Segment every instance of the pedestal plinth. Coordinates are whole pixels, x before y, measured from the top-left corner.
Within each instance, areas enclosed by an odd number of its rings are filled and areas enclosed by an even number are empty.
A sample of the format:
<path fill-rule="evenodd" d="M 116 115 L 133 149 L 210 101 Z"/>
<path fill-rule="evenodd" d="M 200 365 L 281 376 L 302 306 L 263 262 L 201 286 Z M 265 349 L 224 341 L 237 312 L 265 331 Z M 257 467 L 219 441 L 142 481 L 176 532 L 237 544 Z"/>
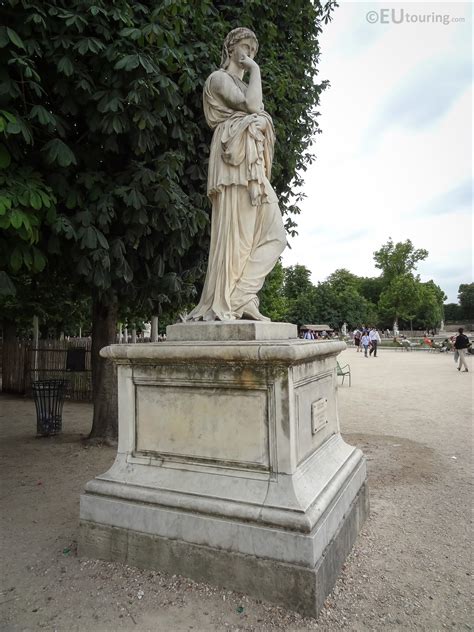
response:
<path fill-rule="evenodd" d="M 175 337 L 179 340 L 155 344 L 113 345 L 100 352 L 118 365 L 119 395 L 119 441 L 117 458 L 109 471 L 89 482 L 81 499 L 81 555 L 158 569 L 221 585 L 316 617 L 367 514 L 366 465 L 361 451 L 344 443 L 339 431 L 336 395 L 336 358 L 345 343 L 297 340 L 296 331 L 284 323 L 259 323 L 249 335 L 255 339 L 242 341 L 233 322 L 234 334 L 221 322 L 217 341 L 215 323 L 198 324 L 197 343 L 180 340 L 189 324 L 168 327 L 168 340 Z M 269 330 L 285 335 L 286 339 L 268 340 Z"/>

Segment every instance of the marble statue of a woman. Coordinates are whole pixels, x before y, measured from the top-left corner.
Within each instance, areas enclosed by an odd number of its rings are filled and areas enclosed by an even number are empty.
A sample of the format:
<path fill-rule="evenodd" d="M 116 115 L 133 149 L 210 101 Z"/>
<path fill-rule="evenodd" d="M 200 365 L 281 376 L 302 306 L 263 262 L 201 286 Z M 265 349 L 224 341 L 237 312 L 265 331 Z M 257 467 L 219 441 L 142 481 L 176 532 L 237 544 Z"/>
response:
<path fill-rule="evenodd" d="M 270 178 L 275 137 L 272 120 L 263 107 L 260 70 L 254 58 L 259 46 L 255 34 L 249 29 L 241 27 L 231 31 L 224 40 L 221 68 L 210 75 L 205 84 L 203 98 L 204 111 L 207 122 L 214 131 L 210 151 L 207 193 L 212 203 L 211 241 L 206 279 L 199 304 L 187 317 L 188 320 L 233 320 L 243 318 L 258 320 L 270 320 L 259 312 L 258 292 L 286 246 L 286 237 L 277 197 L 270 183 Z M 244 71 L 249 71 L 248 85 L 243 81 Z"/>

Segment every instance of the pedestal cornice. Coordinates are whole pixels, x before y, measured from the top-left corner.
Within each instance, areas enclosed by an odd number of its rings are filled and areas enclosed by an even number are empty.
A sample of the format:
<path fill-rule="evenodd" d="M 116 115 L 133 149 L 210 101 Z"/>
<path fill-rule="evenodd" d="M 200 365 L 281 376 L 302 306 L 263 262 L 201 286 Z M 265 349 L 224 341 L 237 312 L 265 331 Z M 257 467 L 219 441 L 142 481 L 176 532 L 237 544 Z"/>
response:
<path fill-rule="evenodd" d="M 289 365 L 323 358 L 327 356 L 335 356 L 346 348 L 346 344 L 341 341 L 330 341 L 320 342 L 305 340 L 289 340 L 287 341 L 237 341 L 175 342 L 132 344 L 116 344 L 103 348 L 99 354 L 104 357 L 121 364 L 155 363 L 159 364 L 163 362 L 167 363 L 228 362 L 273 363 Z"/>

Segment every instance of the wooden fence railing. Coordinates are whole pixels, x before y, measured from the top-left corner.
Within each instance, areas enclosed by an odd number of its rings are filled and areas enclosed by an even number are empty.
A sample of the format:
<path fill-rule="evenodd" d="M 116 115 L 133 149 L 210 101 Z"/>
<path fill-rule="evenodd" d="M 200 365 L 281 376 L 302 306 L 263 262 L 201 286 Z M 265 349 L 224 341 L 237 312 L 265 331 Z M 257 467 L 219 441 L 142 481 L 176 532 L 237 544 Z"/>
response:
<path fill-rule="evenodd" d="M 71 339 L 67 340 L 39 340 L 37 349 L 33 347 L 31 341 L 4 342 L 2 350 L 2 392 L 32 395 L 32 382 L 36 380 L 55 379 L 67 379 L 69 383 L 67 395 L 70 399 L 88 401 L 92 399 L 90 339 Z M 70 351 L 76 350 L 75 356 Z M 75 357 L 75 361 L 70 360 Z"/>

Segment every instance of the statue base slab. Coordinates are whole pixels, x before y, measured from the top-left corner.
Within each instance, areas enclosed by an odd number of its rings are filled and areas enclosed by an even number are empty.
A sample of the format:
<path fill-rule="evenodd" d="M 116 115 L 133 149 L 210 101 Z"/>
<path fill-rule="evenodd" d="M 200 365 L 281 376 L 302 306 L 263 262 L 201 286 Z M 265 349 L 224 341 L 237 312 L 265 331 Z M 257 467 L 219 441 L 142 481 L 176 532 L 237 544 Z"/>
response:
<path fill-rule="evenodd" d="M 117 363 L 119 386 L 119 443 L 116 461 L 109 471 L 89 482 L 81 499 L 80 555 L 118 561 L 180 574 L 246 593 L 316 617 L 367 515 L 366 462 L 361 451 L 345 443 L 340 435 L 336 399 L 336 358 L 345 343 L 297 340 L 263 341 L 170 342 L 157 344 L 110 346 L 100 353 Z"/>
<path fill-rule="evenodd" d="M 287 323 L 245 320 L 235 320 L 233 321 L 198 321 L 175 324 L 167 327 L 167 341 L 254 341 L 298 339 L 297 325 Z"/>

